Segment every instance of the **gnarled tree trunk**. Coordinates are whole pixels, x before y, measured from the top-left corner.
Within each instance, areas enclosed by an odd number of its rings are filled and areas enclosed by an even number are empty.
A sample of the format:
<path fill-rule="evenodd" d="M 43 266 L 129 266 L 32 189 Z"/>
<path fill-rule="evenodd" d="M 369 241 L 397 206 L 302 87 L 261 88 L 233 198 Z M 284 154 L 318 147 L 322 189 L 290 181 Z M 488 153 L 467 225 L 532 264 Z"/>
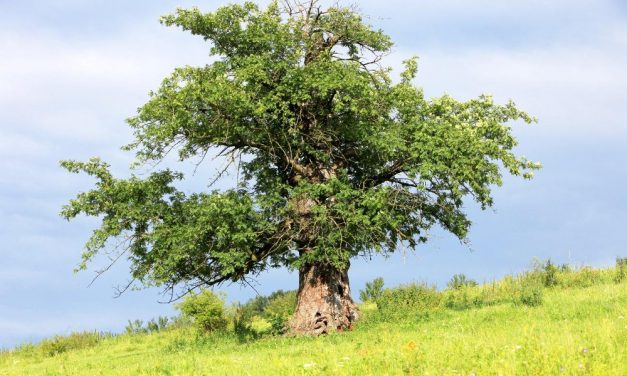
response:
<path fill-rule="evenodd" d="M 295 313 L 290 323 L 291 333 L 296 334 L 316 335 L 325 334 L 335 331 L 341 331 L 351 329 L 358 316 L 358 310 L 350 295 L 350 289 L 347 270 L 340 270 L 330 265 L 316 264 L 302 266 L 299 271 L 299 285 L 297 305 Z"/>

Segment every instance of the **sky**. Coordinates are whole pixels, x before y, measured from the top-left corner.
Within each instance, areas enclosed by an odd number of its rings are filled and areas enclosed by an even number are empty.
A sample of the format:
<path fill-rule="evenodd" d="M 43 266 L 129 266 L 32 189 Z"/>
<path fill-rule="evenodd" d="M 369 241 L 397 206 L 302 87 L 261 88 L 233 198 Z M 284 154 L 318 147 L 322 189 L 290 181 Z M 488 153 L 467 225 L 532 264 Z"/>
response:
<path fill-rule="evenodd" d="M 466 208 L 472 221 L 469 247 L 438 228 L 431 232 L 431 241 L 415 252 L 400 252 L 387 259 L 354 260 L 349 274 L 355 298 L 366 282 L 381 275 L 387 287 L 418 280 L 443 287 L 453 274 L 462 273 L 481 282 L 526 270 L 534 258 L 576 265 L 608 266 L 627 254 L 624 237 L 627 224 L 627 7 L 622 1 L 576 0 L 464 0 L 380 1 L 369 0 L 356 2 L 369 23 L 386 31 L 396 43 L 385 63 L 397 69 L 404 58 L 419 55 L 419 75 L 415 82 L 431 98 L 447 93 L 459 99 L 469 99 L 484 93 L 492 94 L 498 103 L 513 99 L 520 107 L 539 119 L 537 125 L 513 125 L 520 144 L 516 152 L 544 165 L 532 181 L 506 177 L 504 186 L 495 190 L 495 206 L 483 212 L 470 202 Z M 120 263 L 89 286 L 96 270 L 108 261 L 98 258 L 88 271 L 73 274 L 85 242 L 99 221 L 83 217 L 69 223 L 58 216 L 61 206 L 79 192 L 90 188 L 94 181 L 85 176 L 71 175 L 59 168 L 58 160 L 99 156 L 110 163 L 115 174 L 126 176 L 133 156 L 119 148 L 133 139 L 125 122 L 147 99 L 147 95 L 177 66 L 211 63 L 208 44 L 198 37 L 158 24 L 159 16 L 181 7 L 199 6 L 204 11 L 216 10 L 224 1 L 78 0 L 0 0 L 0 349 L 46 337 L 83 330 L 122 331 L 127 321 L 176 314 L 171 304 L 163 304 L 159 289 L 132 291 L 114 299 L 114 288 L 128 280 L 128 264 Z M 277 269 L 258 277 L 253 288 L 236 285 L 222 287 L 230 301 L 245 301 L 256 294 L 297 288 L 297 274 Z M 201 189 L 218 166 L 209 162 L 185 189 Z"/>

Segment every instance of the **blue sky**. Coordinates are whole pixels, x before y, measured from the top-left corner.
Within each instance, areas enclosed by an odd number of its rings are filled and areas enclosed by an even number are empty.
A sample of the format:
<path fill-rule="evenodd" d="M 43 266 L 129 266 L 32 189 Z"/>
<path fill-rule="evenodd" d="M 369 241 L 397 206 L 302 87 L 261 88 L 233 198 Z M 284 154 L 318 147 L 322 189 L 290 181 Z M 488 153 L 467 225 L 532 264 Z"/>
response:
<path fill-rule="evenodd" d="M 421 57 L 417 82 L 430 97 L 447 93 L 464 100 L 488 92 L 502 103 L 510 98 L 540 120 L 538 125 L 514 127 L 520 142 L 518 152 L 545 165 L 533 181 L 509 178 L 495 194 L 495 207 L 484 212 L 469 203 L 468 207 L 473 223 L 470 248 L 445 233 L 434 229 L 431 242 L 415 253 L 400 253 L 387 260 L 355 260 L 350 275 L 355 296 L 367 281 L 382 275 L 388 286 L 411 281 L 425 281 L 442 285 L 455 273 L 463 273 L 482 282 L 525 269 L 534 257 L 576 264 L 611 265 L 617 256 L 626 256 L 627 196 L 627 7 L 619 1 L 518 0 L 503 2 L 491 0 L 426 0 L 420 2 L 359 0 L 358 5 L 372 24 L 389 32 L 396 44 L 386 63 L 396 68 L 404 58 L 414 55 Z M 113 287 L 127 280 L 127 266 L 121 263 L 88 288 L 95 269 L 107 261 L 99 258 L 90 271 L 73 274 L 84 242 L 98 221 L 83 219 L 67 223 L 58 216 L 59 208 L 79 191 L 93 184 L 87 177 L 68 175 L 57 166 L 60 159 L 100 156 L 111 163 L 118 174 L 126 174 L 132 156 L 118 148 L 132 139 L 124 120 L 147 100 L 147 95 L 175 66 L 209 63 L 208 45 L 199 38 L 159 25 L 158 17 L 180 6 L 198 5 L 207 12 L 225 3 L 218 1 L 63 1 L 0 1 L 0 268 L 0 348 L 51 335 L 86 329 L 121 331 L 127 320 L 173 314 L 172 306 L 159 304 L 159 290 L 132 291 L 115 300 Z M 255 287 L 260 293 L 297 288 L 297 275 L 277 271 L 260 276 Z M 225 287 L 230 300 L 243 301 L 256 294 L 251 288 Z M 188 188 L 201 187 L 213 167 L 210 163 Z"/>

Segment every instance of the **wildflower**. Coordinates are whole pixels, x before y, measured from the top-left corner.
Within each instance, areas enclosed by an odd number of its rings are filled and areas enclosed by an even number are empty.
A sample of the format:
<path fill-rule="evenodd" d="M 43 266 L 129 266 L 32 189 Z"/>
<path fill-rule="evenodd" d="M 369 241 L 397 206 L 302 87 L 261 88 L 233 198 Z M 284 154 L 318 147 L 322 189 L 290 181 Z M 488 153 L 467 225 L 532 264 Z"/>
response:
<path fill-rule="evenodd" d="M 589 352 L 590 351 L 586 348 L 583 348 L 582 353 L 584 353 L 584 354 Z"/>
<path fill-rule="evenodd" d="M 313 367 L 317 364 L 315 363 L 307 363 L 303 365 L 304 370 L 305 369 L 308 369 Z"/>

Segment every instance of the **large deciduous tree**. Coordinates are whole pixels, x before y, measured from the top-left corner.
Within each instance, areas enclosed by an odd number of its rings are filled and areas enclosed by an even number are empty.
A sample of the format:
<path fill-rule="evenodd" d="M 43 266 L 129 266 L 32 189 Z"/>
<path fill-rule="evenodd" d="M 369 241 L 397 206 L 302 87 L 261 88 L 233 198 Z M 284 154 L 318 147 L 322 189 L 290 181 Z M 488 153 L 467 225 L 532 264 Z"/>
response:
<path fill-rule="evenodd" d="M 176 69 L 129 121 L 136 139 L 125 149 L 135 151 L 138 163 L 158 162 L 174 150 L 182 161 L 214 152 L 228 161 L 236 161 L 243 178 L 233 189 L 184 194 L 173 186 L 184 174 L 170 170 L 156 171 L 145 177 L 115 178 L 98 158 L 87 162 L 65 161 L 61 165 L 72 172 L 84 172 L 97 178 L 96 188 L 78 195 L 61 212 L 68 220 L 82 213 L 103 219 L 87 243 L 80 269 L 117 238 L 123 246 L 119 253 L 129 257 L 133 279 L 144 285 L 158 285 L 175 291 L 242 281 L 269 268 L 284 266 L 299 272 L 298 304 L 290 325 L 293 332 L 315 334 L 351 328 L 359 314 L 351 297 L 347 272 L 352 258 L 375 252 L 390 253 L 401 247 L 413 248 L 427 240 L 426 231 L 437 224 L 463 240 L 471 224 L 463 210 L 464 198 L 471 197 L 484 208 L 492 204 L 491 187 L 502 184 L 501 170 L 528 178 L 538 165 L 512 153 L 516 142 L 508 125 L 511 120 L 534 121 L 512 103 L 497 106 L 488 95 L 462 103 L 448 96 L 428 100 L 412 83 L 417 71 L 416 59 L 410 59 L 396 81 L 380 63 L 393 44 L 388 36 L 366 24 L 354 9 L 337 6 L 322 8 L 317 0 L 287 0 L 262 9 L 250 2 L 222 7 L 211 13 L 182 9 L 162 18 L 162 24 L 178 26 L 210 42 L 215 61 L 202 67 L 184 67 Z"/>

